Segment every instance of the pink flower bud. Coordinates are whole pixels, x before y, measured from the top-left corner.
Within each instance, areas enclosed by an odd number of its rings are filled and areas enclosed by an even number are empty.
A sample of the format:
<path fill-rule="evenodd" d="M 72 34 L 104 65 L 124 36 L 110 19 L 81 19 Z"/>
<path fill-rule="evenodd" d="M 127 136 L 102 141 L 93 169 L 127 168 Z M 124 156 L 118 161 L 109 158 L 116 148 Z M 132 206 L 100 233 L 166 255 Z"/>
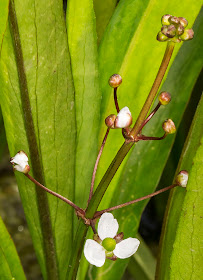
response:
<path fill-rule="evenodd" d="M 114 74 L 110 77 L 109 81 L 109 85 L 113 88 L 114 88 L 118 87 L 122 82 L 122 79 L 120 75 L 118 74 Z"/>
<path fill-rule="evenodd" d="M 168 134 L 172 134 L 176 132 L 176 128 L 174 122 L 170 119 L 169 119 L 165 121 L 162 126 L 163 130 Z"/>
<path fill-rule="evenodd" d="M 176 184 L 182 187 L 186 188 L 188 180 L 188 172 L 185 170 L 181 170 L 183 171 L 180 171 L 176 178 Z"/>

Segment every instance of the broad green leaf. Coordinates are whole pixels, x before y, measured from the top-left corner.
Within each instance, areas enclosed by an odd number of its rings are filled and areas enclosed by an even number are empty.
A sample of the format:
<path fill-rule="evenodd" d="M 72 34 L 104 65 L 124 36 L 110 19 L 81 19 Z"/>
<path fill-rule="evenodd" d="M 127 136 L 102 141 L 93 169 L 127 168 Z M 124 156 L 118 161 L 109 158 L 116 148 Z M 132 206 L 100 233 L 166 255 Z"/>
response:
<path fill-rule="evenodd" d="M 21 263 L 14 244 L 0 216 L 0 279 L 5 280 L 18 279 L 22 280 L 26 279 Z"/>
<path fill-rule="evenodd" d="M 138 235 L 137 237 L 140 241 L 141 242 L 137 252 L 136 252 L 130 260 L 127 269 L 134 278 L 134 279 L 139 280 L 139 279 L 146 280 L 154 280 L 155 273 L 156 267 L 156 260 L 154 256 L 152 254 L 148 246 L 145 244 L 143 239 Z"/>
<path fill-rule="evenodd" d="M 4 33 L 5 33 L 8 21 L 9 1 L 10 0 L 1 0 L 0 3 L 0 56 L 1 56 L 2 40 L 3 42 Z"/>
<path fill-rule="evenodd" d="M 110 206 L 116 205 L 136 198 L 141 197 L 154 191 L 158 183 L 172 146 L 174 140 L 174 136 L 170 135 L 163 141 L 157 141 L 141 142 L 137 143 L 124 167 L 119 183 L 114 192 L 114 187 L 115 181 L 109 188 L 104 198 L 104 202 L 101 207 L 105 208 L 109 206 L 108 202 L 108 198 L 113 196 Z M 143 131 L 144 135 L 155 136 L 161 136 L 163 132 L 161 125 L 166 118 L 172 118 L 176 124 L 177 128 L 180 122 L 191 92 L 202 66 L 202 60 L 199 55 L 201 48 L 202 37 L 201 26 L 201 20 L 199 17 L 193 29 L 197 35 L 195 40 L 185 43 L 178 54 L 169 72 L 166 80 L 160 91 L 166 90 L 172 94 L 172 102 L 166 107 L 162 107 L 153 118 Z M 141 214 L 146 204 L 146 201 L 127 207 L 122 210 L 118 210 L 113 214 L 118 218 L 119 226 L 119 231 L 123 231 L 126 238 L 135 236 L 138 227 Z M 97 269 L 98 275 L 102 273 L 106 279 L 119 279 L 125 270 L 128 260 L 120 260 L 113 263 L 105 264 L 101 269 Z M 110 264 L 112 270 L 108 270 Z"/>
<path fill-rule="evenodd" d="M 32 115 L 39 148 L 45 179 L 46 186 L 70 199 L 74 198 L 74 168 L 75 134 L 74 97 L 66 30 L 63 8 L 62 3 L 57 1 L 20 1 L 16 0 L 15 4 L 23 55 Z M 11 156 L 15 155 L 19 150 L 24 150 L 29 156 L 28 141 L 26 135 L 22 113 L 20 91 L 16 62 L 9 28 L 5 34 L 2 48 L 0 81 L 1 87 L 1 94 L 0 99 L 7 137 L 10 152 Z M 57 262 L 60 273 L 59 278 L 64 279 L 67 267 L 67 261 L 71 251 L 72 237 L 72 208 L 54 197 L 48 195 L 53 233 L 55 242 Z M 38 209 L 35 190 L 35 186 L 22 174 L 16 173 L 19 189 L 31 235 L 44 278 L 46 279 L 45 262 L 41 226 L 38 212 L 44 209 Z M 49 254 L 54 254 L 54 252 L 46 252 Z M 48 218 L 50 213 L 46 213 Z"/>
<path fill-rule="evenodd" d="M 96 18 L 96 27 L 98 40 L 98 44 L 99 44 L 102 38 L 106 28 L 115 9 L 117 2 L 117 0 L 105 0 L 101 1 L 99 0 L 95 0 L 93 1 L 94 5 L 94 9 Z"/>
<path fill-rule="evenodd" d="M 88 195 L 90 188 L 93 169 L 97 154 L 98 140 L 98 129 L 100 118 L 100 109 L 101 95 L 99 87 L 98 72 L 96 26 L 93 5 L 93 1 L 85 0 L 81 2 L 80 0 L 69 0 L 67 8 L 67 19 L 68 41 L 70 50 L 71 62 L 75 91 L 76 113 L 77 132 L 76 147 L 76 171 L 75 175 L 76 189 L 75 200 L 78 205 L 85 208 L 87 205 Z"/>
<path fill-rule="evenodd" d="M 201 243 L 203 238 L 202 231 L 202 223 L 201 219 L 202 213 L 202 201 L 203 195 L 202 191 L 203 175 L 202 171 L 203 157 L 203 147 L 202 143 L 203 139 L 203 117 L 202 113 L 203 109 L 203 98 L 201 98 L 189 133 L 181 157 L 177 171 L 185 169 L 185 170 L 189 171 L 189 180 L 186 190 L 180 188 L 176 189 L 171 193 L 167 208 L 165 219 L 165 223 L 163 228 L 159 262 L 157 267 L 156 278 L 159 279 L 176 279 L 177 274 L 181 279 L 201 279 L 202 273 L 202 260 Z M 170 266 L 170 270 L 166 269 Z"/>

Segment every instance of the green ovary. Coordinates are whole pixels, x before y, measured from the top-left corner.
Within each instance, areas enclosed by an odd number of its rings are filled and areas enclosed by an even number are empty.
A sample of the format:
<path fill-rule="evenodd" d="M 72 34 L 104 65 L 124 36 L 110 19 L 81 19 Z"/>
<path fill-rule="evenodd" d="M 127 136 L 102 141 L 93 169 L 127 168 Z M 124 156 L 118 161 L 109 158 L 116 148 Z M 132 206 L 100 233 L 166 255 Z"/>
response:
<path fill-rule="evenodd" d="M 106 250 L 110 252 L 114 250 L 116 246 L 116 241 L 112 238 L 106 238 L 102 241 L 102 245 Z"/>

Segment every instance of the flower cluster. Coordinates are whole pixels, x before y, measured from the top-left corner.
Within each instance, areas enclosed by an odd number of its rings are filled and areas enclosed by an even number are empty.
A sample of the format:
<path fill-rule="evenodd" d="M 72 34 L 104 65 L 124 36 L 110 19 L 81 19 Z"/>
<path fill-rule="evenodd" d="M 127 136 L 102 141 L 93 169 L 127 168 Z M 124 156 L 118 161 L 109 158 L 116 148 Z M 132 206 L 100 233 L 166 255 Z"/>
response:
<path fill-rule="evenodd" d="M 133 255 L 137 250 L 140 243 L 139 239 L 133 238 L 128 238 L 123 241 L 123 234 L 117 234 L 119 226 L 117 221 L 111 213 L 104 213 L 101 217 L 98 224 L 98 235 L 95 236 L 95 240 L 87 239 L 85 245 L 84 250 L 84 254 L 88 262 L 98 267 L 103 266 L 106 258 L 110 258 L 114 260 L 117 258 L 124 259 L 129 257 Z"/>
<path fill-rule="evenodd" d="M 177 17 L 167 14 L 163 16 L 161 22 L 162 22 L 162 26 L 161 30 L 158 34 L 157 36 L 157 40 L 162 42 L 165 41 L 172 41 L 176 43 L 193 39 L 194 33 L 192 29 L 186 29 L 188 23 L 186 19 L 182 17 Z"/>

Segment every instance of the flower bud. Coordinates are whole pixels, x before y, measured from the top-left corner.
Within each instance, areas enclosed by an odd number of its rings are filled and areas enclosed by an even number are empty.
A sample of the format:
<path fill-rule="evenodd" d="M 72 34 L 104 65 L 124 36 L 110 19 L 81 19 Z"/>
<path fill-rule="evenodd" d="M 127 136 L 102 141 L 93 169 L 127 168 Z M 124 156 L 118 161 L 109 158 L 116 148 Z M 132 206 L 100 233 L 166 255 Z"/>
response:
<path fill-rule="evenodd" d="M 125 107 L 121 109 L 117 116 L 115 120 L 114 127 L 117 128 L 124 128 L 129 127 L 132 123 L 132 118 L 131 113 L 128 107 Z"/>
<path fill-rule="evenodd" d="M 192 29 L 188 29 L 184 31 L 184 32 L 180 37 L 183 41 L 187 41 L 193 39 L 194 35 L 194 31 Z"/>
<path fill-rule="evenodd" d="M 176 27 L 174 25 L 170 25 L 168 26 L 164 25 L 161 29 L 161 32 L 166 36 L 169 38 L 173 38 L 176 34 Z"/>
<path fill-rule="evenodd" d="M 122 79 L 120 75 L 118 74 L 114 74 L 110 77 L 109 81 L 109 85 L 113 88 L 114 88 L 118 87 L 122 82 Z"/>
<path fill-rule="evenodd" d="M 170 119 L 169 119 L 165 121 L 162 126 L 163 130 L 168 134 L 172 134 L 176 132 L 176 128 L 174 122 Z"/>
<path fill-rule="evenodd" d="M 114 128 L 114 124 L 116 119 L 116 115 L 112 114 L 110 115 L 105 119 L 105 123 L 107 127 L 112 128 Z"/>
<path fill-rule="evenodd" d="M 179 18 L 174 16 L 172 16 L 169 18 L 169 22 L 174 25 L 178 25 L 180 22 Z"/>
<path fill-rule="evenodd" d="M 27 174 L 30 170 L 30 168 L 28 162 L 28 158 L 25 152 L 23 151 L 19 151 L 15 156 L 10 159 L 10 162 L 13 166 L 14 170 L 16 170 L 25 174 Z"/>
<path fill-rule="evenodd" d="M 176 184 L 182 187 L 186 188 L 188 180 L 188 172 L 185 170 L 183 170 L 179 172 L 176 178 Z"/>
<path fill-rule="evenodd" d="M 188 23 L 188 22 L 185 18 L 181 17 L 179 17 L 180 24 L 185 28 L 187 27 Z"/>
<path fill-rule="evenodd" d="M 168 39 L 168 37 L 166 36 L 160 31 L 157 35 L 156 39 L 161 42 L 167 41 Z"/>
<path fill-rule="evenodd" d="M 183 25 L 179 24 L 176 30 L 176 34 L 179 36 L 183 34 L 184 33 L 184 29 Z"/>
<path fill-rule="evenodd" d="M 169 104 L 170 100 L 171 102 L 171 97 L 170 93 L 166 92 L 162 92 L 159 96 L 159 103 L 160 101 L 161 105 L 165 105 Z"/>
<path fill-rule="evenodd" d="M 163 16 L 162 17 L 161 21 L 162 25 L 170 25 L 169 18 L 172 17 L 171 15 L 167 14 Z"/>

